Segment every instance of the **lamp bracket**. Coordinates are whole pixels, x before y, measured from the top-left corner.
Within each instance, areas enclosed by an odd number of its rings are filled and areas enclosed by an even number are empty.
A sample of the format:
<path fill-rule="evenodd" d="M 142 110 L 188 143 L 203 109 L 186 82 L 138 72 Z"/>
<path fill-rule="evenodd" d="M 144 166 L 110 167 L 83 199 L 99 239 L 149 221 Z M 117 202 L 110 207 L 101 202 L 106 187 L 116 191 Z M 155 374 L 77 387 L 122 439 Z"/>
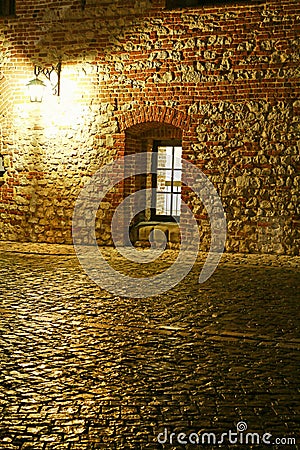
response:
<path fill-rule="evenodd" d="M 57 75 L 57 83 L 52 87 L 54 95 L 60 96 L 60 82 L 61 66 L 61 62 L 57 62 L 59 63 L 55 66 L 53 65 L 49 68 L 43 67 L 36 65 L 35 65 L 34 69 L 34 73 L 37 78 L 40 74 L 41 74 L 45 76 L 50 82 L 52 85 L 51 80 L 52 82 L 51 77 L 54 71 Z"/>

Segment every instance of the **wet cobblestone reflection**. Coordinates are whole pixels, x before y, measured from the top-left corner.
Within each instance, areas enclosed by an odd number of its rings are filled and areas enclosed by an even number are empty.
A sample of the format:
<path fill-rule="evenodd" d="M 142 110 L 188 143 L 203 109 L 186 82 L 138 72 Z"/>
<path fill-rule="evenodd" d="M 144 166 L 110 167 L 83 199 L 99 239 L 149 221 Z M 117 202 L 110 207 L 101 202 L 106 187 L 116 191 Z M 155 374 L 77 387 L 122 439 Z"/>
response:
<path fill-rule="evenodd" d="M 275 436 L 299 436 L 299 353 L 300 347 L 299 324 L 299 258 L 268 256 L 225 255 L 215 274 L 203 285 L 196 284 L 202 262 L 201 257 L 193 270 L 177 287 L 160 296 L 142 299 L 116 297 L 99 288 L 82 271 L 72 249 L 66 246 L 12 245 L 0 244 L 1 295 L 0 448 L 10 450 L 60 450 L 200 448 L 194 445 L 159 444 L 156 436 L 166 428 L 171 432 L 226 432 L 242 420 L 247 422 L 249 431 L 260 433 L 268 432 Z M 116 267 L 126 270 L 126 263 L 111 250 L 104 250 Z M 174 252 L 168 251 L 161 262 L 162 266 L 172 260 Z M 223 448 L 238 448 L 227 444 Z"/>

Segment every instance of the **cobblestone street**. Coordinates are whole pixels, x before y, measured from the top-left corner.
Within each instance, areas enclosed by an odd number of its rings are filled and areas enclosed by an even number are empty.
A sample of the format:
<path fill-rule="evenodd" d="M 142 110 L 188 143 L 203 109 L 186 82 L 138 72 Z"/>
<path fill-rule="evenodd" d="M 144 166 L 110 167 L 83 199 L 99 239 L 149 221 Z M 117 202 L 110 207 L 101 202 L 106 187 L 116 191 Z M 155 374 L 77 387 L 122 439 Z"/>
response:
<path fill-rule="evenodd" d="M 136 299 L 117 297 L 98 287 L 82 270 L 71 246 L 0 243 L 1 275 L 1 299 L 0 446 L 1 450 L 62 450 L 203 448 L 187 438 L 215 432 L 218 441 L 213 442 L 213 436 L 206 436 L 205 448 L 299 448 L 300 409 L 299 394 L 300 349 L 299 320 L 299 258 L 286 256 L 224 255 L 218 268 L 211 278 L 203 284 L 196 283 L 204 260 L 202 254 L 189 275 L 173 289 L 156 297 Z M 269 443 L 230 443 L 226 437 L 219 443 L 222 433 L 236 432 L 238 422 L 245 422 L 248 433 L 270 434 Z M 119 270 L 130 271 L 128 264 L 111 249 L 105 249 L 106 255 Z M 167 251 L 158 266 L 162 269 L 174 259 L 174 251 Z"/>

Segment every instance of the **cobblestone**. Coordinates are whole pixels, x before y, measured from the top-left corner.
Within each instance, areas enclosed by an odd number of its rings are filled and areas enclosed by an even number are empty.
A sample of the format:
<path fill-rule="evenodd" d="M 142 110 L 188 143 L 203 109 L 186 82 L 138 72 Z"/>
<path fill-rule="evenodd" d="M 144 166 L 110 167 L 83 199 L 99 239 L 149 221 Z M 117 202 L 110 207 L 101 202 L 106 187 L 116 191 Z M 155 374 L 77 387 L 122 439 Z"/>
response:
<path fill-rule="evenodd" d="M 235 431 L 238 421 L 246 421 L 249 432 L 270 433 L 275 437 L 294 437 L 299 441 L 290 448 L 299 448 L 300 409 L 299 404 L 299 258 L 267 255 L 224 255 L 218 269 L 206 283 L 199 285 L 197 281 L 204 254 L 200 256 L 190 274 L 172 290 L 156 297 L 137 299 L 117 297 L 101 289 L 90 280 L 80 267 L 72 247 L 41 244 L 18 244 L 1 242 L 0 246 L 1 276 L 0 367 L 0 448 L 4 450 L 63 450 L 197 448 L 201 446 L 189 444 L 183 445 L 157 442 L 157 435 L 167 429 L 169 433 L 215 433 L 219 436 L 231 429 Z M 104 253 L 119 270 L 131 272 L 131 267 L 112 249 L 105 249 Z M 175 251 L 166 251 L 157 268 L 162 269 L 174 259 Z M 227 442 L 223 448 L 238 448 Z M 252 444 L 237 447 L 258 448 Z M 205 448 L 220 448 L 216 443 Z M 271 448 L 260 443 L 260 448 Z M 285 448 L 274 444 L 272 448 Z"/>

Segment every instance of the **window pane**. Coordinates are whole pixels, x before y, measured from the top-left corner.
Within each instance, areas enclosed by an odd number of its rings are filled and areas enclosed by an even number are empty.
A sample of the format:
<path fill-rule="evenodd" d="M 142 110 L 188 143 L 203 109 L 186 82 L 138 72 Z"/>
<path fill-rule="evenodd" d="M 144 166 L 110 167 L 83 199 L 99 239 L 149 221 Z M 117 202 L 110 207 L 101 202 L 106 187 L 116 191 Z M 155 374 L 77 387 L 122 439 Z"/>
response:
<path fill-rule="evenodd" d="M 158 170 L 157 173 L 157 187 L 158 191 L 166 191 L 171 192 L 172 182 L 171 184 L 172 172 L 171 170 Z"/>
<path fill-rule="evenodd" d="M 182 164 L 181 160 L 182 156 L 182 147 L 174 147 L 174 169 L 182 169 Z"/>
<path fill-rule="evenodd" d="M 181 182 L 181 177 L 182 173 L 181 170 L 174 170 L 173 173 L 173 178 L 174 182 Z"/>
<path fill-rule="evenodd" d="M 173 192 L 176 193 L 181 193 L 181 182 L 174 182 L 173 185 Z"/>
<path fill-rule="evenodd" d="M 157 193 L 156 202 L 156 214 L 161 215 L 171 215 L 171 194 L 169 194 Z"/>
<path fill-rule="evenodd" d="M 173 201 L 172 214 L 176 216 L 180 216 L 181 202 L 181 195 L 174 195 L 173 193 Z"/>
<path fill-rule="evenodd" d="M 157 167 L 160 168 L 172 168 L 172 151 L 173 147 L 160 147 L 162 146 L 158 147 L 158 162 Z"/>

